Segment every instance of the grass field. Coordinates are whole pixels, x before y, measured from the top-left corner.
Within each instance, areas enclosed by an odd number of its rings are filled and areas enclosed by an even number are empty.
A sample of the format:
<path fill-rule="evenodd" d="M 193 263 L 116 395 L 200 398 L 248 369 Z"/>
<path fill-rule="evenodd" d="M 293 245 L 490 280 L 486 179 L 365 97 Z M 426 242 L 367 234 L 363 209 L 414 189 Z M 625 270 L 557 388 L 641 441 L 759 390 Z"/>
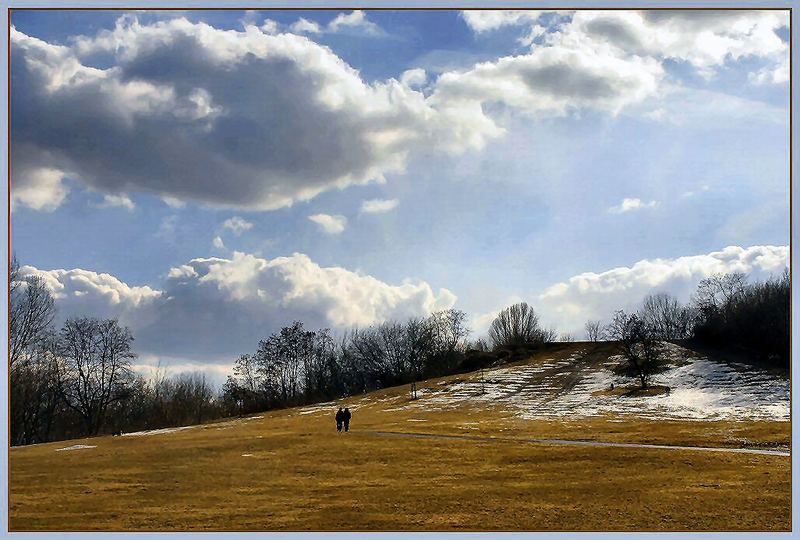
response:
<path fill-rule="evenodd" d="M 651 420 L 628 416 L 531 420 L 521 418 L 505 407 L 463 404 L 438 411 L 398 406 L 411 401 L 403 386 L 343 402 L 355 409 L 351 433 L 336 434 L 333 424 L 334 405 L 278 411 L 161 434 L 95 438 L 11 449 L 10 525 L 12 530 L 735 530 L 790 530 L 790 458 L 786 456 L 707 452 L 694 450 L 568 446 L 524 442 L 536 438 L 652 443 L 689 446 L 789 448 L 790 423 L 779 421 L 724 420 L 714 421 Z M 382 435 L 376 432 L 440 434 L 465 438 L 437 438 Z M 55 451 L 76 444 L 91 445 L 95 448 Z"/>

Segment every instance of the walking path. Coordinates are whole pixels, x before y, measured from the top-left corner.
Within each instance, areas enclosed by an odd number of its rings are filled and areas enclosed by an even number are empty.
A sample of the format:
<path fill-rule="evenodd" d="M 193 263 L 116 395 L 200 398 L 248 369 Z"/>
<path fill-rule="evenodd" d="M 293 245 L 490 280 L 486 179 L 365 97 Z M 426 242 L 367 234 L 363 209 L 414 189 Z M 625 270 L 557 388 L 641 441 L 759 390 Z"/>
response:
<path fill-rule="evenodd" d="M 710 447 L 631 443 L 573 440 L 559 439 L 513 438 L 486 436 L 439 434 L 380 431 L 358 431 L 354 433 L 378 436 L 386 436 L 420 438 L 448 439 L 467 440 L 487 442 L 520 442 L 547 445 L 555 445 L 605 447 L 675 450 L 731 453 L 783 456 L 791 457 L 790 451 L 743 448 Z"/>

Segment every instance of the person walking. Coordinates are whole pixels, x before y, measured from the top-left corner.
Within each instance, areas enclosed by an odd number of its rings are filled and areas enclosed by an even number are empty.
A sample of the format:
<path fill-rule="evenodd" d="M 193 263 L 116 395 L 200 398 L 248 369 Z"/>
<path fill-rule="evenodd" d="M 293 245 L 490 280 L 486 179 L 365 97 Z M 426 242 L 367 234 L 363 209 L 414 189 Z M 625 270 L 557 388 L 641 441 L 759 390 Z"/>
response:
<path fill-rule="evenodd" d="M 344 412 L 340 406 L 335 416 L 336 422 L 336 426 L 337 432 L 341 432 L 344 420 Z"/>
<path fill-rule="evenodd" d="M 345 408 L 343 412 L 344 431 L 347 432 L 349 431 L 350 419 L 351 421 L 352 414 L 349 409 L 350 408 Z"/>

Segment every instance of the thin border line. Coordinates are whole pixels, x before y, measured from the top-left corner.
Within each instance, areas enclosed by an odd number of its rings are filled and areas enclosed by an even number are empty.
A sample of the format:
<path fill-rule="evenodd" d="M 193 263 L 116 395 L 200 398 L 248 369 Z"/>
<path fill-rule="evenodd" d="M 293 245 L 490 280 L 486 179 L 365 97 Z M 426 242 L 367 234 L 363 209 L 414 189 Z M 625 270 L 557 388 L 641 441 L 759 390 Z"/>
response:
<path fill-rule="evenodd" d="M 8 164 L 7 221 L 7 269 L 10 268 L 12 250 L 11 239 L 11 176 L 11 36 L 12 16 L 15 11 L 242 11 L 345 11 L 352 10 L 375 11 L 531 11 L 534 7 L 521 7 L 517 5 L 510 7 L 497 6 L 487 7 L 460 7 L 456 6 L 424 7 L 374 7 L 366 6 L 344 7 L 319 6 L 305 7 L 290 6 L 226 7 L 155 7 L 143 6 L 41 7 L 7 7 L 7 160 Z M 649 6 L 645 7 L 559 7 L 543 6 L 548 11 L 789 11 L 789 74 L 790 93 L 789 116 L 789 265 L 790 287 L 790 448 L 793 448 L 793 420 L 792 416 L 793 392 L 791 363 L 793 356 L 793 311 L 792 306 L 793 254 L 793 108 L 794 90 L 793 79 L 793 7 L 764 7 L 756 5 L 741 7 L 668 7 Z M 7 400 L 8 427 L 7 472 L 7 512 L 9 533 L 44 532 L 48 533 L 89 532 L 81 530 L 64 531 L 50 530 L 11 530 L 11 398 L 10 357 L 7 372 L 8 393 Z M 574 530 L 465 530 L 461 532 L 491 533 L 496 532 L 540 533 L 575 532 L 620 532 L 625 533 L 648 532 L 707 532 L 743 532 L 739 530 L 705 530 L 659 529 L 578 531 Z M 456 532 L 448 530 L 423 530 L 396 529 L 392 530 L 320 530 L 314 532 L 375 532 L 438 533 Z M 247 529 L 204 529 L 203 532 L 311 532 L 303 529 L 294 530 L 272 529 L 257 530 Z M 163 532 L 188 533 L 201 531 L 164 529 L 102 530 L 106 533 Z M 790 489 L 790 510 L 789 531 L 793 532 L 794 505 L 793 490 Z M 11 299 L 8 294 L 7 350 L 10 351 L 10 317 Z M 793 456 L 790 462 L 790 475 L 793 479 Z"/>

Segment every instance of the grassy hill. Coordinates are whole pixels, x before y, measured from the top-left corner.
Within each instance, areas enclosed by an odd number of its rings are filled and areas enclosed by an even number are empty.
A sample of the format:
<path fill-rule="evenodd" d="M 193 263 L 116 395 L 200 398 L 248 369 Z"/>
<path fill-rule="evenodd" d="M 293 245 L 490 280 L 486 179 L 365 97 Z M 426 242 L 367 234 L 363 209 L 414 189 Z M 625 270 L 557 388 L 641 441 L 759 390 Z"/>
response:
<path fill-rule="evenodd" d="M 745 368 L 674 347 L 673 368 L 661 377 L 670 394 L 629 398 L 610 391 L 613 352 L 607 345 L 567 344 L 517 363 L 423 382 L 419 399 L 412 400 L 407 385 L 342 400 L 354 413 L 351 433 L 336 434 L 333 415 L 339 402 L 289 409 L 180 429 L 45 444 L 11 449 L 10 526 L 19 530 L 790 530 L 790 457 L 779 454 L 790 447 L 787 374 Z M 774 455 L 648 446 L 587 446 L 587 442 L 703 447 L 768 449 Z"/>

